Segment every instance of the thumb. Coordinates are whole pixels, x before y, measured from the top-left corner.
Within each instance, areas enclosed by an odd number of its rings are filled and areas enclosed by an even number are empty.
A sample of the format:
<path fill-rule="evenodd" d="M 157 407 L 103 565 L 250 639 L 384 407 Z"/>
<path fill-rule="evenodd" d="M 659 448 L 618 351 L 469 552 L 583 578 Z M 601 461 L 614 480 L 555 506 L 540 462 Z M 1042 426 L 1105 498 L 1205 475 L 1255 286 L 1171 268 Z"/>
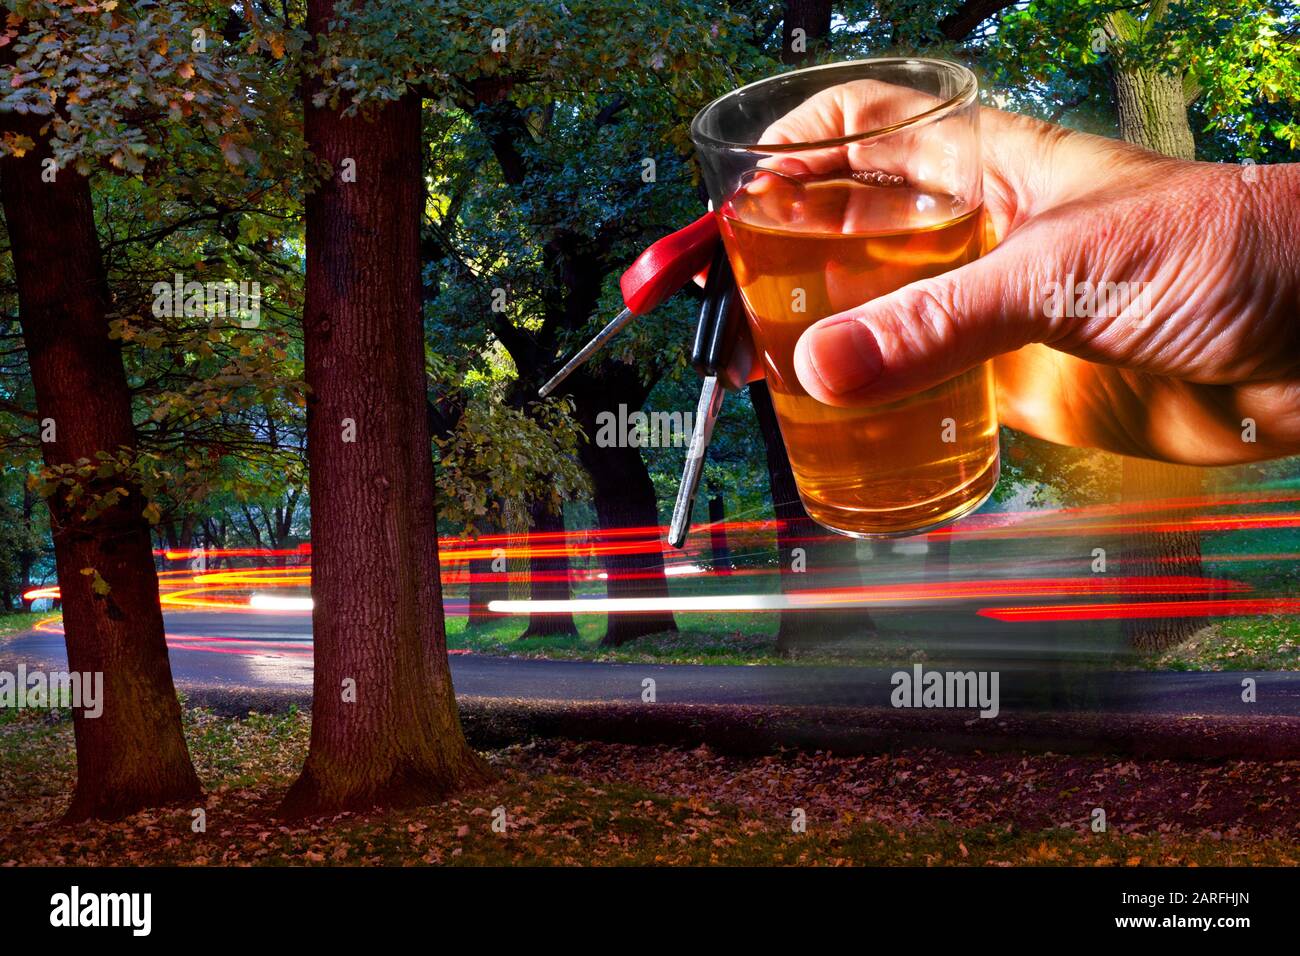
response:
<path fill-rule="evenodd" d="M 814 324 L 801 335 L 795 350 L 795 368 L 800 384 L 814 399 L 832 406 L 852 406 L 901 398 L 939 384 L 995 356 L 1050 337 L 1052 320 L 1035 302 L 1033 274 L 1042 271 L 1043 251 L 1013 236 L 987 256 L 945 274 L 920 281 Z"/>

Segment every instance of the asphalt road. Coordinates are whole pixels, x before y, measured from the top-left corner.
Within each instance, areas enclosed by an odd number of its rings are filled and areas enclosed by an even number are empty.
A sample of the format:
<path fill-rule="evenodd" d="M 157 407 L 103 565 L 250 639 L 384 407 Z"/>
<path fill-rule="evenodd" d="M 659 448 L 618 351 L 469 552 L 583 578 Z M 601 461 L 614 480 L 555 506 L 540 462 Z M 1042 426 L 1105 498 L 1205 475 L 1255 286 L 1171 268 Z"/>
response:
<path fill-rule="evenodd" d="M 776 666 L 651 665 L 536 660 L 456 654 L 450 660 L 458 694 L 483 697 L 580 701 L 640 701 L 646 678 L 654 679 L 656 700 L 684 704 L 759 704 L 793 706 L 888 707 L 895 668 Z M 1023 662 L 997 665 L 1001 710 L 1042 710 L 1189 715 L 1300 715 L 1300 673 L 1106 672 Z M 312 674 L 310 616 L 304 613 L 234 613 L 180 612 L 165 615 L 173 672 L 178 684 L 211 687 L 245 687 L 276 690 L 310 690 Z M 67 666 L 62 635 L 55 630 L 15 636 L 0 642 L 0 669 L 22 663 L 49 668 Z M 1242 703 L 1242 679 L 1248 676 L 1257 680 L 1257 703 Z"/>

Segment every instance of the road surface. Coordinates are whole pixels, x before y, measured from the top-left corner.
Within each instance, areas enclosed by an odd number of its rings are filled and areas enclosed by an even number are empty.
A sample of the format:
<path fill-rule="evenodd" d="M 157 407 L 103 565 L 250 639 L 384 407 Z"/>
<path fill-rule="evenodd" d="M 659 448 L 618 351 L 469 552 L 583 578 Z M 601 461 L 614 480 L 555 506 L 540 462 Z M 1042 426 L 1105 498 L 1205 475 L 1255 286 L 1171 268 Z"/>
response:
<path fill-rule="evenodd" d="M 645 679 L 654 679 L 657 701 L 690 704 L 879 707 L 889 705 L 894 668 L 782 666 L 664 665 L 536 660 L 454 653 L 450 663 L 458 694 L 483 697 L 584 701 L 640 701 Z M 1096 672 L 1022 663 L 998 666 L 1000 709 L 1220 715 L 1300 715 L 1300 673 Z M 310 616 L 305 613 L 220 613 L 193 611 L 165 615 L 174 677 L 180 685 L 310 691 L 312 675 Z M 62 636 L 56 627 L 0 640 L 0 670 L 24 663 L 52 670 L 67 666 Z M 1242 679 L 1248 676 L 1257 680 L 1257 703 L 1242 703 Z"/>

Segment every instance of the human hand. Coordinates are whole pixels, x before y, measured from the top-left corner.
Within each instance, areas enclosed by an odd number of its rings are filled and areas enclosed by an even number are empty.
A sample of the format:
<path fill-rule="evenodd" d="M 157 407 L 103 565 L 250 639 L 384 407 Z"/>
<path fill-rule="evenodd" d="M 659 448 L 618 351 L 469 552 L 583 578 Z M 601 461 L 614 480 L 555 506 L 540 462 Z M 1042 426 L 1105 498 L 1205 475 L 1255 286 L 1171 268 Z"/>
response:
<path fill-rule="evenodd" d="M 981 113 L 985 208 L 1000 244 L 978 261 L 907 287 L 816 323 L 801 336 L 794 360 L 801 385 L 827 405 L 847 406 L 885 402 L 928 388 L 988 359 L 996 359 L 1000 420 L 1014 428 L 1057 442 L 1193 464 L 1225 464 L 1300 453 L 1300 245 L 1293 226 L 1300 211 L 1300 165 L 1247 167 L 1177 161 L 1118 142 L 986 108 Z M 805 104 L 766 133 L 763 142 L 810 142 L 860 131 L 871 119 L 849 83 Z M 1075 315 L 1063 303 L 1087 283 L 1123 283 L 1137 294 L 1093 315 Z M 1255 442 L 1245 440 L 1247 418 L 1255 422 Z"/>

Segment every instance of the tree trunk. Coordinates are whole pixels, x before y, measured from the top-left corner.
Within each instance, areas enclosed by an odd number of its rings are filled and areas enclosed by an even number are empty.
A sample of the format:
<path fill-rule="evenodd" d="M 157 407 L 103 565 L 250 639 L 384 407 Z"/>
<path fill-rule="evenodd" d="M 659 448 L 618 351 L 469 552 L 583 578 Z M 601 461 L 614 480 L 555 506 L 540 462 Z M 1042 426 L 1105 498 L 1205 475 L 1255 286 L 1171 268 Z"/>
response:
<path fill-rule="evenodd" d="M 723 495 L 712 495 L 708 500 L 709 528 L 713 573 L 727 573 L 735 569 L 730 550 L 725 525 L 725 505 Z"/>
<path fill-rule="evenodd" d="M 21 576 L 20 607 L 23 612 L 30 613 L 34 602 L 24 596 L 33 588 L 31 572 L 38 554 L 25 545 L 19 555 Z M 30 540 L 36 495 L 28 487 L 25 474 L 22 486 L 22 513 L 25 538 Z"/>
<path fill-rule="evenodd" d="M 771 497 L 778 524 L 777 533 L 781 590 L 787 595 L 815 589 L 832 583 L 827 576 L 846 566 L 858 568 L 855 540 L 824 530 L 810 518 L 802 505 L 766 383 L 757 381 L 748 387 L 765 446 Z M 788 655 L 802 647 L 869 635 L 875 632 L 875 623 L 865 610 L 844 611 L 828 610 L 789 610 L 781 612 L 776 645 L 779 654 Z"/>
<path fill-rule="evenodd" d="M 599 537 L 601 544 L 626 546 L 631 553 L 605 553 L 601 559 L 607 576 L 606 591 L 608 598 L 668 598 L 668 591 L 656 492 L 639 448 L 626 446 L 620 441 L 612 447 L 600 447 L 595 443 L 599 432 L 597 417 L 603 411 L 615 411 L 621 403 L 631 410 L 641 409 L 648 392 L 638 369 L 607 362 L 597 379 L 585 368 L 572 375 L 569 388 L 575 404 L 575 417 L 588 439 L 580 445 L 579 456 L 592 481 L 594 503 L 600 530 L 606 532 L 642 529 L 638 536 Z M 678 630 L 671 611 L 625 612 L 609 613 L 601 646 L 618 646 L 645 635 Z"/>
<path fill-rule="evenodd" d="M 1127 141 L 1178 158 L 1194 160 L 1194 143 L 1187 116 L 1182 77 L 1127 63 L 1121 47 L 1113 58 L 1111 76 L 1118 122 L 1122 136 Z M 1200 538 L 1196 532 L 1137 532 L 1123 535 L 1124 573 L 1130 575 L 1198 575 L 1202 574 Z M 1129 503 L 1163 497 L 1192 497 L 1201 495 L 1203 473 L 1198 469 L 1125 456 L 1122 468 L 1121 501 Z M 1201 618 L 1133 619 L 1124 622 L 1124 632 L 1133 648 L 1157 653 L 1183 642 L 1206 623 Z M 1110 31 L 1124 40 L 1132 40 L 1131 20 L 1110 19 Z"/>
<path fill-rule="evenodd" d="M 314 108 L 306 94 L 306 138 L 313 155 L 335 172 L 307 197 L 304 337 L 313 546 L 312 579 L 315 672 L 310 750 L 302 774 L 287 794 L 282 811 L 293 816 L 371 807 L 421 805 L 488 778 L 488 770 L 463 738 L 448 664 L 439 572 L 432 450 L 426 407 L 419 245 L 424 189 L 421 167 L 421 102 L 410 94 L 366 117 L 345 117 L 327 107 Z M 309 0 L 308 31 L 321 36 L 332 13 L 333 0 Z M 338 173 L 348 159 L 355 161 L 355 182 L 343 182 Z"/>
<path fill-rule="evenodd" d="M 766 382 L 758 382 L 748 387 L 766 449 L 769 482 L 778 528 L 779 571 L 782 591 L 788 594 L 817 587 L 817 576 L 846 562 L 856 568 L 856 545 L 849 539 L 831 540 L 829 533 L 812 521 L 801 503 Z M 813 641 L 820 643 L 873 633 L 874 623 L 865 611 L 849 613 L 834 611 L 786 611 L 781 613 L 776 648 L 783 656 Z M 834 0 L 785 0 L 781 60 L 788 64 L 798 64 L 812 57 L 817 45 L 828 43 Z M 795 549 L 802 549 L 805 572 L 796 572 Z M 804 49 L 796 49 L 794 29 L 802 29 L 805 38 Z"/>
<path fill-rule="evenodd" d="M 781 58 L 783 63 L 796 64 L 809 57 L 817 44 L 825 43 L 829 35 L 832 15 L 833 0 L 785 0 Z M 795 29 L 803 30 L 800 38 L 795 35 Z"/>
<path fill-rule="evenodd" d="M 565 529 L 563 514 L 554 512 L 543 502 L 530 503 L 529 556 L 530 580 L 530 599 L 534 601 L 545 600 L 567 600 L 571 597 L 568 556 L 561 549 L 563 542 L 562 533 Z M 576 636 L 578 632 L 571 612 L 558 613 L 531 613 L 527 627 L 520 637 Z M 532 553 L 535 548 L 542 552 L 556 551 L 556 554 Z"/>
<path fill-rule="evenodd" d="M 501 615 L 493 613 L 487 609 L 491 601 L 508 598 L 508 583 L 506 572 L 496 572 L 493 567 L 493 558 L 472 558 L 467 561 L 468 588 L 467 627 L 472 628 L 480 627 L 500 619 Z"/>
<path fill-rule="evenodd" d="M 656 494 L 649 473 L 637 448 L 597 448 L 590 442 L 582 446 L 581 458 L 592 479 L 598 522 L 602 531 L 644 529 L 637 537 L 600 537 L 604 545 L 630 545 L 637 553 L 622 553 L 618 550 L 603 555 L 602 563 L 607 575 L 606 590 L 608 598 L 667 598 L 669 594 L 665 573 Z M 608 614 L 601 646 L 619 646 L 642 636 L 678 630 L 672 612 L 666 611 L 621 612 Z"/>
<path fill-rule="evenodd" d="M 592 477 L 598 522 L 604 532 L 622 528 L 628 520 L 646 526 L 658 526 L 657 500 L 647 471 L 637 449 L 621 449 L 593 469 L 592 463 L 606 451 L 590 444 L 596 433 L 594 421 L 599 411 L 624 403 L 631 409 L 640 408 L 653 383 L 643 381 L 644 369 L 606 361 L 597 380 L 589 368 L 580 369 L 563 386 L 575 401 L 576 416 L 589 438 L 579 456 Z M 541 252 L 551 279 L 549 294 L 543 285 L 543 331 L 540 342 L 503 322 L 494 329 L 521 373 L 513 401 L 531 401 L 553 357 L 556 331 L 583 327 L 600 300 L 601 286 L 609 267 L 606 247 L 569 229 L 554 229 Z M 505 88 L 498 81 L 486 80 L 473 89 L 474 115 L 501 168 L 505 182 L 517 188 L 527 199 L 528 175 L 536 159 L 524 114 L 514 104 L 500 100 Z M 605 561 L 608 597 L 667 596 L 661 541 L 656 532 L 654 548 L 647 545 L 646 554 L 608 557 Z M 602 645 L 615 646 L 643 635 L 677 628 L 670 613 L 619 612 L 608 614 Z M 620 573 L 636 573 L 640 579 L 621 580 Z"/>
<path fill-rule="evenodd" d="M 80 709 L 72 711 L 79 773 L 67 819 L 116 818 L 147 807 L 200 800 L 202 792 L 183 737 L 180 710 L 168 659 L 149 524 L 142 516 L 146 501 L 126 476 L 82 479 L 87 498 L 121 485 L 129 496 L 87 521 L 82 506 L 68 506 L 64 488 L 48 499 L 70 670 L 103 674 L 103 712 L 88 720 Z M 45 464 L 51 468 L 136 446 L 129 390 L 119 346 L 109 335 L 108 296 L 88 181 L 71 169 L 57 171 L 56 182 L 42 182 L 42 161 L 50 156 L 48 142 L 39 136 L 40 120 L 10 116 L 9 129 L 33 138 L 38 146 L 24 157 L 0 160 L 0 192 L 12 247 L 21 323 L 40 418 L 53 421 L 57 440 L 41 444 Z M 107 593 L 96 593 L 97 578 L 107 585 Z"/>
<path fill-rule="evenodd" d="M 1200 535 L 1194 531 L 1151 531 L 1138 528 L 1124 531 L 1121 536 L 1122 572 L 1125 576 L 1198 576 L 1202 574 Z M 1122 501 L 1127 504 L 1155 499 L 1198 497 L 1202 492 L 1203 473 L 1199 468 L 1125 457 L 1122 466 Z M 1189 617 L 1128 619 L 1123 622 L 1123 632 L 1132 648 L 1146 652 L 1159 652 L 1181 644 L 1205 625 L 1205 619 Z M 1134 516 L 1133 520 L 1156 521 L 1163 516 L 1158 512 L 1144 512 Z M 1170 511 L 1166 517 L 1174 518 L 1185 515 L 1187 511 Z M 1179 600 L 1177 595 L 1167 595 L 1159 600 Z"/>
<path fill-rule="evenodd" d="M 502 617 L 487 610 L 491 601 L 509 598 L 508 569 L 495 571 L 493 557 L 469 558 L 466 564 L 468 581 L 467 594 L 467 628 L 481 627 Z M 505 529 L 498 521 L 485 522 L 484 530 L 494 537 Z M 479 550 L 484 547 L 480 542 L 470 542 L 470 547 Z"/>
<path fill-rule="evenodd" d="M 1121 137 L 1127 141 L 1172 157 L 1188 160 L 1195 159 L 1194 139 L 1187 118 L 1183 80 L 1181 76 L 1161 72 L 1148 68 L 1122 67 L 1112 70 L 1112 85 Z"/>

